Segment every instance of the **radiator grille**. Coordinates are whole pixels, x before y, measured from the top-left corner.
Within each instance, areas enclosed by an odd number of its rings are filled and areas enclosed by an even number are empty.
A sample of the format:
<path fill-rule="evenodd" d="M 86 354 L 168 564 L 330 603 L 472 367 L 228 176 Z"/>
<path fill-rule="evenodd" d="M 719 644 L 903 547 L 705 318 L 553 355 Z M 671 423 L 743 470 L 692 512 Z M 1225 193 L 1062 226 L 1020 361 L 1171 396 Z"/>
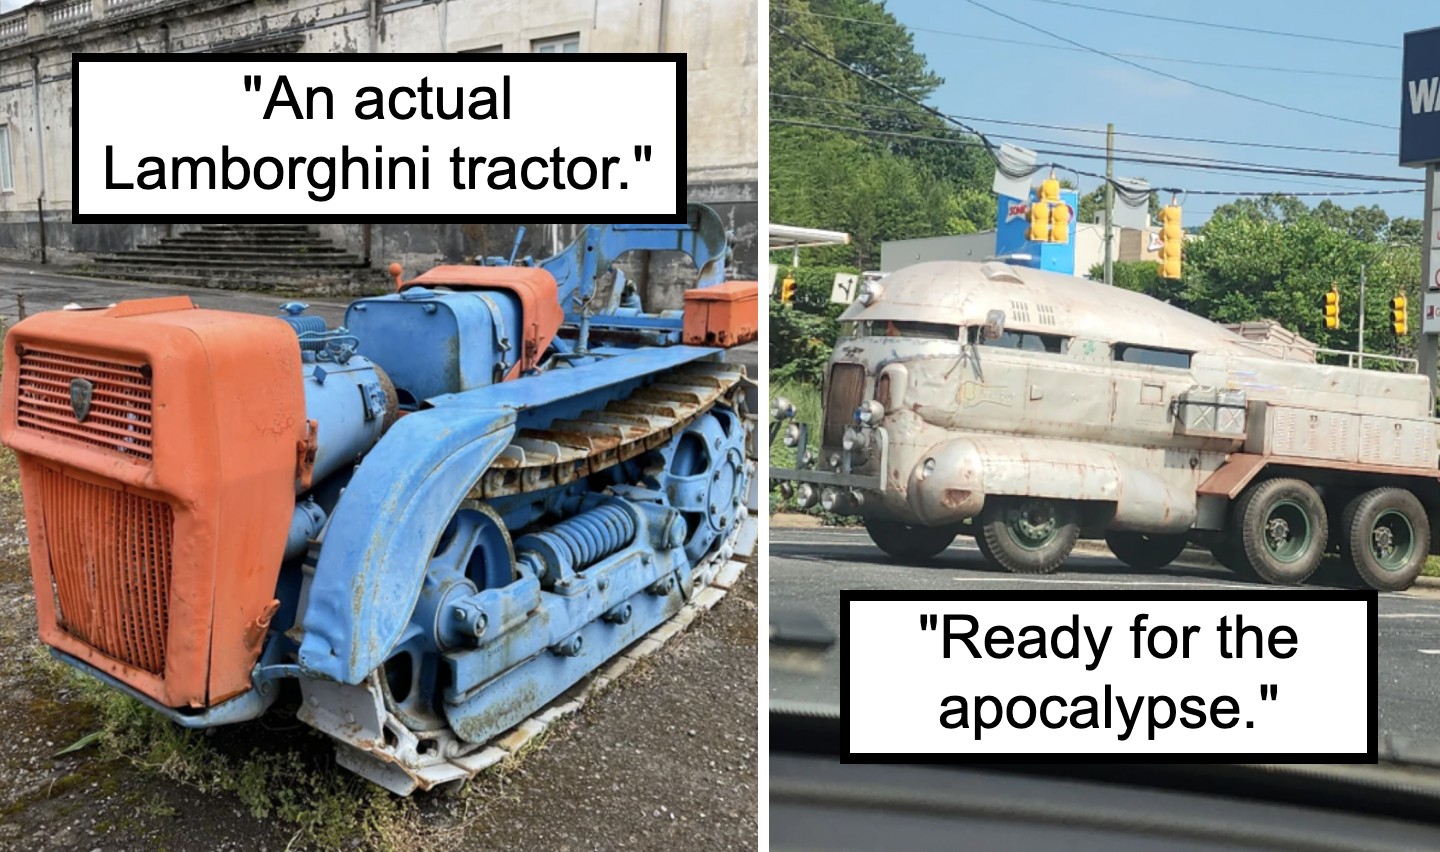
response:
<path fill-rule="evenodd" d="M 17 425 L 22 428 L 59 436 L 126 455 L 139 462 L 151 460 L 152 454 L 151 408 L 151 376 L 148 366 L 128 364 L 27 347 L 20 353 L 18 387 Z M 71 386 L 76 379 L 84 379 L 92 388 L 89 411 L 83 420 L 77 417 L 71 398 Z"/>
<path fill-rule="evenodd" d="M 169 504 L 86 482 L 43 467 L 39 476 L 41 509 L 61 629 L 115 659 L 158 676 L 164 671 L 174 519 Z"/>
<path fill-rule="evenodd" d="M 828 391 L 824 407 L 824 426 L 823 445 L 836 447 L 842 443 L 845 429 L 854 422 L 854 413 L 861 403 L 865 380 L 865 370 L 861 364 L 836 364 L 831 368 Z"/>

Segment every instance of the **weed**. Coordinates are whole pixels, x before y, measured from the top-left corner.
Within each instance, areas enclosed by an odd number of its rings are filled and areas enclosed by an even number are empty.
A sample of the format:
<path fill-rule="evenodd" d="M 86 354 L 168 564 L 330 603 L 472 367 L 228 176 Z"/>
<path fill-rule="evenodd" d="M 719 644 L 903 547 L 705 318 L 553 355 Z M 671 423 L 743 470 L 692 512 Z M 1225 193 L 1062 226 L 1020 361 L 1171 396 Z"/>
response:
<path fill-rule="evenodd" d="M 81 701 L 97 710 L 99 718 L 98 761 L 124 760 L 138 768 L 208 794 L 229 793 L 257 820 L 277 819 L 293 828 L 296 845 L 318 848 L 341 848 L 360 838 L 368 847 L 385 849 L 404 845 L 400 829 L 411 804 L 335 766 L 328 757 L 317 761 L 316 754 L 329 746 L 316 735 L 313 748 L 287 748 L 281 751 L 258 748 L 232 755 L 213 745 L 205 733 L 182 728 L 135 700 L 54 660 L 40 648 L 32 650 L 32 660 L 35 670 L 75 691 Z M 174 813 L 163 802 L 152 802 L 148 815 L 165 817 Z"/>

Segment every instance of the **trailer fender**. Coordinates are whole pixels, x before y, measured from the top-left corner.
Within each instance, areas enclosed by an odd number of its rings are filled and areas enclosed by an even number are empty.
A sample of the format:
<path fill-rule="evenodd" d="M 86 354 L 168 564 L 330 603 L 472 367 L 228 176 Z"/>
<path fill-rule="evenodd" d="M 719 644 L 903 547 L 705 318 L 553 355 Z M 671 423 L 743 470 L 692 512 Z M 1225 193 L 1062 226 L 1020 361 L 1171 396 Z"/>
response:
<path fill-rule="evenodd" d="M 443 406 L 402 417 L 363 460 L 342 495 L 332 515 L 301 619 L 304 634 L 299 653 L 299 662 L 305 674 L 355 686 L 384 661 L 401 638 L 417 602 L 433 546 L 473 484 L 510 441 L 515 431 L 513 411 Z"/>
<path fill-rule="evenodd" d="M 954 439 L 940 443 L 925 455 L 909 475 L 908 500 L 913 511 L 928 524 L 953 523 L 978 514 L 990 496 L 1031 496 L 1062 500 L 1113 504 L 1114 513 L 1108 527 L 1148 532 L 1179 532 L 1190 528 L 1195 518 L 1195 496 L 1170 485 L 1153 473 L 1124 463 L 1113 454 L 1089 445 L 1057 440 L 985 436 Z"/>

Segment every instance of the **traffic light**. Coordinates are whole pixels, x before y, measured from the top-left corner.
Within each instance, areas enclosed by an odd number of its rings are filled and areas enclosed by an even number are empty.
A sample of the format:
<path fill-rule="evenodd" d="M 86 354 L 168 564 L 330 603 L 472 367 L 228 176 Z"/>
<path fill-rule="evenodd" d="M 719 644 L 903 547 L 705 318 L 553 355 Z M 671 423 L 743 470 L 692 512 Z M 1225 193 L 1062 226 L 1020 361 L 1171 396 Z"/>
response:
<path fill-rule="evenodd" d="M 1050 240 L 1050 222 L 1049 205 L 1042 200 L 1032 201 L 1027 215 L 1029 223 L 1026 234 L 1026 239 L 1031 241 L 1046 242 Z"/>
<path fill-rule="evenodd" d="M 1180 207 L 1173 198 L 1169 206 L 1162 208 L 1159 215 L 1161 226 L 1161 239 L 1160 256 L 1162 277 L 1169 279 L 1181 279 L 1181 264 L 1183 237 Z"/>
<path fill-rule="evenodd" d="M 1055 176 L 1053 168 L 1048 178 L 1042 181 L 1040 189 L 1040 198 L 1041 202 L 1047 205 L 1055 204 L 1060 202 L 1060 193 L 1061 189 L 1060 182 Z"/>
<path fill-rule="evenodd" d="M 780 298 L 783 303 L 789 303 L 793 300 L 796 284 L 795 280 L 791 277 L 787 277 L 782 280 Z"/>
<path fill-rule="evenodd" d="M 1402 294 L 1397 294 L 1391 301 L 1392 328 L 1397 336 L 1403 336 L 1407 334 L 1408 328 L 1406 305 L 1406 297 Z"/>
<path fill-rule="evenodd" d="M 1063 202 L 1057 202 L 1050 207 L 1050 241 L 1054 243 L 1064 243 L 1068 242 L 1069 231 L 1070 207 Z"/>
<path fill-rule="evenodd" d="M 1337 287 L 1333 286 L 1331 290 L 1326 293 L 1324 299 L 1324 320 L 1326 329 L 1338 329 L 1340 325 L 1339 316 L 1339 300 L 1340 296 Z"/>

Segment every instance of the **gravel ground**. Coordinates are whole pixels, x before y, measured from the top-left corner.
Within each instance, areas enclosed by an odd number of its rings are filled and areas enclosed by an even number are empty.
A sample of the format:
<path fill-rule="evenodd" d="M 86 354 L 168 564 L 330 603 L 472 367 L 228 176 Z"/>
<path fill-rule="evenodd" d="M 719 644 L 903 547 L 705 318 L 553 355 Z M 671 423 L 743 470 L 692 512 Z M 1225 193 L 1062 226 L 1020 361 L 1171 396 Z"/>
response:
<path fill-rule="evenodd" d="M 462 794 L 417 794 L 390 831 L 390 844 L 399 848 L 581 849 L 752 849 L 757 847 L 757 585 L 752 567 L 728 596 L 660 650 L 588 702 L 579 714 L 552 727 L 540 745 L 514 764 L 476 779 Z M 232 794 L 206 794 L 125 759 L 104 759 L 95 748 L 56 758 L 57 751 L 100 726 L 97 713 L 53 672 L 38 642 L 13 457 L 0 455 L 0 694 L 6 697 L 0 736 L 0 849 L 221 849 L 274 850 L 300 847 L 293 829 L 275 818 L 257 819 Z M 212 739 L 216 749 L 297 750 L 303 759 L 324 766 L 330 761 L 328 746 L 280 717 L 221 730 Z"/>

